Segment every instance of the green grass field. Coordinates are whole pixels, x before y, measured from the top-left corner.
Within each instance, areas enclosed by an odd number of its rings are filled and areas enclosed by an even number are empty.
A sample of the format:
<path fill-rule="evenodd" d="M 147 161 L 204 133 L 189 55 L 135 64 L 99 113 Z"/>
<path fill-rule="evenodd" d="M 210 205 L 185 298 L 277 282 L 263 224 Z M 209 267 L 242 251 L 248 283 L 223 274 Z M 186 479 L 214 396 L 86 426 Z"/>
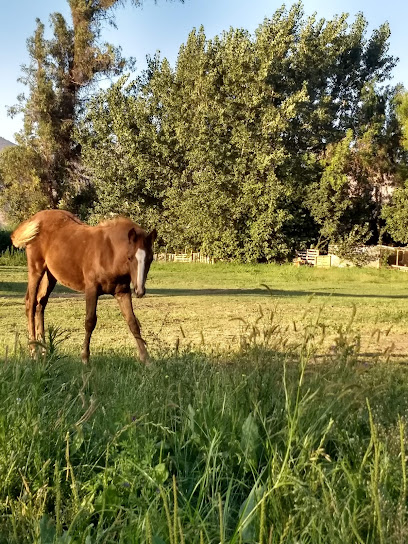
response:
<path fill-rule="evenodd" d="M 385 351 L 399 357 L 408 356 L 408 314 L 407 310 L 408 276 L 398 271 L 361 269 L 318 269 L 271 265 L 238 265 L 160 264 L 154 263 L 147 284 L 148 295 L 142 300 L 134 300 L 135 311 L 141 322 L 144 335 L 152 354 L 173 349 L 176 344 L 206 351 L 233 351 L 239 349 L 243 334 L 247 337 L 255 323 L 260 331 L 273 329 L 271 341 L 286 338 L 289 343 L 299 343 L 309 328 L 319 324 L 322 349 L 330 349 L 340 327 L 345 325 L 354 314 L 353 331 L 361 337 L 362 353 L 377 354 Z M 24 345 L 26 336 L 26 323 L 24 311 L 24 297 L 26 286 L 26 270 L 22 267 L 0 267 L 0 313 L 1 327 L 0 354 L 15 348 L 16 332 Z M 70 292 L 62 287 L 57 287 L 46 309 L 46 323 L 67 331 L 69 337 L 63 347 L 68 353 L 78 353 L 83 340 L 85 307 L 82 295 Z M 103 297 L 98 304 L 98 323 L 92 339 L 91 353 L 101 354 L 107 349 L 128 353 L 133 350 L 133 339 L 122 319 L 115 300 L 111 297 Z"/>
<path fill-rule="evenodd" d="M 148 368 L 135 361 L 133 341 L 113 300 L 104 297 L 99 304 L 99 319 L 91 346 L 91 365 L 83 366 L 78 355 L 83 340 L 84 298 L 58 287 L 47 309 L 47 353 L 33 361 L 27 357 L 24 303 L 26 272 L 24 267 L 0 266 L 0 400 L 0 543 L 82 544 L 105 543 L 187 544 L 292 543 L 404 543 L 408 542 L 406 453 L 407 449 L 408 390 L 405 298 L 408 276 L 391 270 L 327 270 L 265 265 L 152 265 L 147 297 L 134 303 L 153 357 Z"/>

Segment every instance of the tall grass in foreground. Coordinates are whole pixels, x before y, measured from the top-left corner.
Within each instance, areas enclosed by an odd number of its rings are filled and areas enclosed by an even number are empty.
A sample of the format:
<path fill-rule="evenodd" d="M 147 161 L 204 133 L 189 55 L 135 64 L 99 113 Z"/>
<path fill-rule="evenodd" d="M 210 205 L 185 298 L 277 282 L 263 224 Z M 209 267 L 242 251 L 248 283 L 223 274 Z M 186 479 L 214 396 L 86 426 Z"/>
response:
<path fill-rule="evenodd" d="M 59 357 L 56 332 L 50 331 L 48 354 L 33 362 L 17 350 L 0 367 L 0 543 L 80 543 L 115 542 L 159 544 L 206 543 L 403 543 L 408 541 L 406 455 L 407 444 L 408 384 L 406 367 L 381 364 L 365 365 L 358 361 L 355 343 L 350 348 L 344 331 L 333 353 L 318 364 L 313 364 L 313 344 L 308 340 L 296 348 L 268 349 L 248 343 L 239 354 L 219 356 L 188 352 L 159 357 L 147 368 L 124 355 L 97 356 L 87 368 L 75 359 Z"/>

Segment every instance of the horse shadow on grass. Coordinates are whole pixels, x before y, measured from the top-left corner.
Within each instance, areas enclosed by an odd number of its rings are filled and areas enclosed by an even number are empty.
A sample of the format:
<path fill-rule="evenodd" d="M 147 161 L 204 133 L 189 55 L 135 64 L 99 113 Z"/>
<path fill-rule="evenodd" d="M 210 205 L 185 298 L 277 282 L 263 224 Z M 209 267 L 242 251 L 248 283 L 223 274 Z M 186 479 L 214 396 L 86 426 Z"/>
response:
<path fill-rule="evenodd" d="M 251 296 L 284 298 L 285 297 L 303 297 L 314 296 L 350 298 L 404 299 L 408 297 L 408 293 L 404 295 L 378 294 L 365 294 L 325 291 L 301 290 L 291 290 L 256 288 L 246 289 L 234 288 L 218 289 L 220 288 L 192 289 L 189 288 L 183 289 L 148 288 L 147 293 L 154 296 L 178 297 L 209 296 L 222 296 L 229 297 L 234 296 L 241 297 Z"/>
<path fill-rule="evenodd" d="M 21 295 L 25 295 L 27 288 L 27 282 L 0 281 L 0 298 L 6 298 L 17 297 Z M 74 294 L 81 296 L 81 294 L 75 292 L 61 285 L 57 284 L 54 291 L 51 296 L 61 297 L 62 296 L 71 296 Z"/>
<path fill-rule="evenodd" d="M 151 288 L 147 287 L 147 295 L 162 297 L 199 297 L 203 296 L 226 297 L 251 297 L 249 296 L 278 298 L 303 297 L 313 296 L 320 297 L 353 298 L 357 298 L 396 299 L 406 299 L 408 295 L 398 294 L 366 294 L 327 291 L 299 290 L 268 289 L 260 287 L 256 288 L 205 288 L 201 289 L 187 288 Z M 25 294 L 27 287 L 27 282 L 0 282 L 0 298 L 5 298 L 14 297 Z M 63 286 L 57 285 L 50 298 L 63 298 L 82 297 L 83 293 L 77 293 Z"/>

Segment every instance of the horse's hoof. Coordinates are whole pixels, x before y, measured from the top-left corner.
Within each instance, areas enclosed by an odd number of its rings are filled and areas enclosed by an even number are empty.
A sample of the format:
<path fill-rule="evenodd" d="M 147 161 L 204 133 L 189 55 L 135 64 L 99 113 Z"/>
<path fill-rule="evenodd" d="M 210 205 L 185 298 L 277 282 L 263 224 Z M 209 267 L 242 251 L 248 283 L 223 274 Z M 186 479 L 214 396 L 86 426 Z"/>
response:
<path fill-rule="evenodd" d="M 139 353 L 139 358 L 141 362 L 142 363 L 147 366 L 151 364 L 150 358 L 147 352 L 145 352 L 140 354 Z"/>
<path fill-rule="evenodd" d="M 29 354 L 32 359 L 36 359 L 38 356 L 39 352 L 38 343 L 35 341 L 30 341 L 29 344 Z"/>

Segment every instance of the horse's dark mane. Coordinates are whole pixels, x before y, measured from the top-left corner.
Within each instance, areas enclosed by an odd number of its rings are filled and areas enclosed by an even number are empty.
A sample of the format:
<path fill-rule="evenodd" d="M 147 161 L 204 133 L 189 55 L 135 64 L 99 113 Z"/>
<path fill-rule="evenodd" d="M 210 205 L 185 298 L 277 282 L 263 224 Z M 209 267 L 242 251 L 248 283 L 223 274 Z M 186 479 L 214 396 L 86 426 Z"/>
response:
<path fill-rule="evenodd" d="M 79 224 L 84 224 L 79 218 L 74 215 L 72 215 L 71 219 L 75 222 Z"/>

